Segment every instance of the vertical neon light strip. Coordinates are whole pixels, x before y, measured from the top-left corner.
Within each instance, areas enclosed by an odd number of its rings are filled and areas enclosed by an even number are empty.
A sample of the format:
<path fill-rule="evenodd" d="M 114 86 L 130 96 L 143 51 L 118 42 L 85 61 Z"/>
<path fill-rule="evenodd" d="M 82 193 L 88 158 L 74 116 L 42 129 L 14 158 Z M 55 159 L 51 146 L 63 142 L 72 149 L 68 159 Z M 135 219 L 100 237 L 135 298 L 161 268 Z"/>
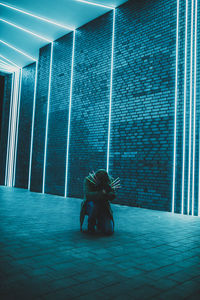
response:
<path fill-rule="evenodd" d="M 13 173 L 12 184 L 13 188 L 15 186 L 16 170 L 17 151 L 18 145 L 18 137 L 19 121 L 20 109 L 21 99 L 21 95 L 22 77 L 22 68 L 20 68 L 19 77 L 18 91 L 17 98 L 17 109 L 16 116 L 15 133 L 15 143 L 14 152 L 13 169 Z"/>
<path fill-rule="evenodd" d="M 189 133 L 189 146 L 188 165 L 188 201 L 187 206 L 188 204 L 187 211 L 188 216 L 190 213 L 190 190 L 191 172 L 191 147 L 192 121 L 192 89 L 193 71 L 193 16 L 194 0 L 192 0 L 191 17 L 191 44 L 190 63 L 190 114 Z"/>
<path fill-rule="evenodd" d="M 12 140 L 11 154 L 10 165 L 10 182 L 9 186 L 13 187 L 14 171 L 14 162 L 16 150 L 16 137 L 17 115 L 18 109 L 19 91 L 20 73 L 20 71 L 17 71 L 16 74 L 15 85 L 15 89 L 14 94 L 15 96 L 13 104 L 13 113 L 14 111 L 12 118 L 13 125 Z"/>
<path fill-rule="evenodd" d="M 186 106 L 187 88 L 187 38 L 188 20 L 188 0 L 186 0 L 186 8 L 185 27 L 185 57 L 184 76 L 184 113 L 183 132 L 183 148 L 182 173 L 182 192 L 181 211 L 182 215 L 184 212 L 184 199 L 185 193 L 184 195 L 185 187 L 185 149 L 186 131 L 185 129 L 186 125 Z"/>
<path fill-rule="evenodd" d="M 15 72 L 14 75 L 13 95 L 12 102 L 11 111 L 11 117 L 10 122 L 11 122 L 10 139 L 9 149 L 8 158 L 8 180 L 7 184 L 10 188 L 12 185 L 11 186 L 12 177 L 12 169 L 13 153 L 13 148 L 14 148 L 13 144 L 14 126 L 15 110 L 16 94 L 16 90 L 17 86 L 16 85 L 18 72 Z"/>
<path fill-rule="evenodd" d="M 45 191 L 45 187 L 46 173 L 46 163 L 47 145 L 48 132 L 49 114 L 49 106 L 50 102 L 51 86 L 51 79 L 52 69 L 53 51 L 53 41 L 51 44 L 51 51 L 50 62 L 49 79 L 48 93 L 47 110 L 46 124 L 45 141 L 44 157 L 43 172 L 43 178 L 42 193 L 46 192 Z"/>
<path fill-rule="evenodd" d="M 68 179 L 68 169 L 69 151 L 70 133 L 71 114 L 71 112 L 72 97 L 73 85 L 73 77 L 74 63 L 75 45 L 75 30 L 73 33 L 73 39 L 72 56 L 71 73 L 70 90 L 69 108 L 68 117 L 68 124 L 67 141 L 66 158 L 66 164 L 65 181 L 65 187 L 64 196 L 66 199 L 67 195 Z"/>
<path fill-rule="evenodd" d="M 106 169 L 108 173 L 109 171 L 109 166 L 110 148 L 110 139 L 111 127 L 111 123 L 112 105 L 112 96 L 113 78 L 113 69 L 114 55 L 114 51 L 115 33 L 115 8 L 113 11 L 113 20 L 112 37 L 112 44 L 111 61 L 111 70 L 110 87 L 110 93 L 109 110 L 109 115 L 108 130 L 108 134 L 107 151 L 107 165 Z"/>
<path fill-rule="evenodd" d="M 196 62 L 197 50 L 197 0 L 195 2 L 195 37 L 194 62 L 194 111 L 193 128 L 193 166 L 192 183 L 192 215 L 194 215 L 194 191 L 195 181 L 194 183 L 195 177 L 195 160 L 196 136 L 195 137 L 196 133 L 196 70 L 197 66 Z"/>
<path fill-rule="evenodd" d="M 200 216 L 200 143 L 199 145 L 199 179 L 198 194 L 198 216 Z M 200 119 L 199 121 L 199 139 L 200 137 Z"/>
<path fill-rule="evenodd" d="M 14 87 L 14 79 L 15 73 L 13 73 L 12 76 L 12 82 L 11 93 L 10 102 L 9 119 L 9 126 L 8 130 L 7 147 L 6 162 L 5 179 L 5 186 L 9 185 L 8 184 L 8 163 L 9 159 L 10 145 L 10 138 L 11 126 L 12 110 L 13 93 Z"/>
<path fill-rule="evenodd" d="M 177 122 L 177 103 L 178 85 L 178 49 L 179 31 L 179 0 L 177 0 L 177 21 L 176 40 L 176 66 L 175 85 L 175 110 L 174 129 L 174 146 L 173 165 L 173 181 L 172 200 L 172 213 L 174 213 L 175 201 L 175 185 L 176 167 L 176 140 Z"/>
<path fill-rule="evenodd" d="M 28 190 L 30 190 L 31 178 L 32 162 L 33 143 L 34 133 L 35 114 L 36 97 L 37 86 L 37 82 L 38 66 L 38 61 L 36 61 L 35 75 L 34 92 L 33 106 L 32 121 L 31 137 L 30 152 L 29 169 L 28 187 Z"/>
<path fill-rule="evenodd" d="M 16 132 L 17 122 L 17 117 L 19 101 L 19 91 L 20 75 L 20 71 L 16 71 L 14 75 L 14 84 L 12 101 L 11 110 L 11 117 L 10 121 L 11 123 L 9 139 L 10 139 L 8 155 L 8 164 L 7 181 L 7 185 L 11 187 L 13 186 L 14 182 L 14 168 L 15 162 L 16 148 L 17 130 Z"/>

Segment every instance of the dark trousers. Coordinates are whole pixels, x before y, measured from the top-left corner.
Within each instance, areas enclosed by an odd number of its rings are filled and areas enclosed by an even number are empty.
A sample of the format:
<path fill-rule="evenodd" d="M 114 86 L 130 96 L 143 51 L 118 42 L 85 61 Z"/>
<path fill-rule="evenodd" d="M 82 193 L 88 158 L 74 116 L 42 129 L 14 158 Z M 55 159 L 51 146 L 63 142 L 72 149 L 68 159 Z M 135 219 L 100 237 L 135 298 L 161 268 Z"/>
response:
<path fill-rule="evenodd" d="M 86 208 L 86 212 L 88 216 L 88 230 L 93 232 L 94 230 L 95 232 L 95 226 L 97 226 L 98 230 L 105 234 L 112 234 L 114 231 L 114 226 L 113 221 L 110 217 L 108 213 L 104 210 L 103 211 L 102 207 L 100 203 L 94 203 L 93 201 L 89 201 L 87 204 Z"/>

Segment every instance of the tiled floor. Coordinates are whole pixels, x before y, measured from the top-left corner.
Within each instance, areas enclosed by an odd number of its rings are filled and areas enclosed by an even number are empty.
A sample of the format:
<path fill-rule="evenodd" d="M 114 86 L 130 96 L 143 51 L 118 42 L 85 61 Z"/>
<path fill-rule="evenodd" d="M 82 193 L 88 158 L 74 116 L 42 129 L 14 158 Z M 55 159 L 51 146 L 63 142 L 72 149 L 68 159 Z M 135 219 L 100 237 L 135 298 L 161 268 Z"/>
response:
<path fill-rule="evenodd" d="M 200 299 L 200 218 L 188 216 L 174 215 L 170 213 L 113 205 L 115 221 L 115 232 L 113 236 L 107 237 L 99 235 L 90 235 L 79 232 L 79 211 L 81 199 L 65 199 L 61 197 L 31 193 L 25 190 L 0 187 L 0 299 L 57 299 L 96 299 L 141 299 Z"/>

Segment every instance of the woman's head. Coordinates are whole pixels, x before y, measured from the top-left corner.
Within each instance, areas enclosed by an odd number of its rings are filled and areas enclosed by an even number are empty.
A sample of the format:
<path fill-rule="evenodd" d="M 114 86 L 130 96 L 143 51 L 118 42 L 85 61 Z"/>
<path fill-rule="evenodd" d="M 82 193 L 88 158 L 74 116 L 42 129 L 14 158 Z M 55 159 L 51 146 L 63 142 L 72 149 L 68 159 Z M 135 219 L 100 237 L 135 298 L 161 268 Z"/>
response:
<path fill-rule="evenodd" d="M 105 184 L 109 182 L 109 177 L 107 172 L 105 171 L 107 170 L 101 169 L 100 169 L 96 171 L 95 175 L 100 184 Z"/>

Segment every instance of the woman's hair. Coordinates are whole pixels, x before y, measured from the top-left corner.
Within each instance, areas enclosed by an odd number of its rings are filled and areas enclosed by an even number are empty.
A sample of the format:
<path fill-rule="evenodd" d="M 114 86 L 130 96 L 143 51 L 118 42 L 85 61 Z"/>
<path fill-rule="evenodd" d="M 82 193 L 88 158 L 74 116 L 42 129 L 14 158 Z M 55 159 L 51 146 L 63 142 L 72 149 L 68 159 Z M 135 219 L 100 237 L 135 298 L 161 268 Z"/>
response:
<path fill-rule="evenodd" d="M 103 184 L 104 183 L 108 183 L 109 181 L 109 177 L 107 171 L 103 169 L 100 169 L 96 171 L 95 175 L 98 181 Z"/>

